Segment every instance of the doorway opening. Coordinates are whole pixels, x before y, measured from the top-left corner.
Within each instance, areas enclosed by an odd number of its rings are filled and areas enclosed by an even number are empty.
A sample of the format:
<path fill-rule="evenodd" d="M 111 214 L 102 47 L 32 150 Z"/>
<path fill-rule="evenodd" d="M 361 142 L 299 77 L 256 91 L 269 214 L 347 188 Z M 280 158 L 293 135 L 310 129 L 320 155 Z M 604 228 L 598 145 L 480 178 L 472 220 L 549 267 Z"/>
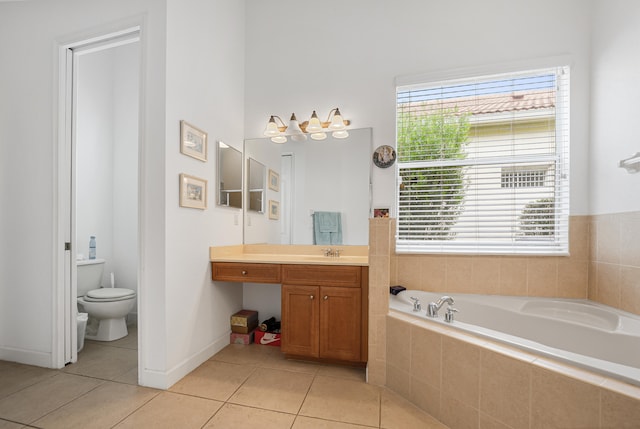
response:
<path fill-rule="evenodd" d="M 78 287 L 77 267 L 79 262 L 94 256 L 103 262 L 104 271 L 98 286 L 105 288 L 113 287 L 131 290 L 137 294 L 139 290 L 139 256 L 140 252 L 139 215 L 139 127 L 141 64 L 140 29 L 137 27 L 77 42 L 61 47 L 61 96 L 64 100 L 64 117 L 61 121 L 64 142 L 60 157 L 60 229 L 65 237 L 63 310 L 64 327 L 58 336 L 59 350 L 64 364 L 77 363 L 66 367 L 67 371 L 108 379 L 127 377 L 129 382 L 134 378 L 137 384 L 138 350 L 137 320 L 139 303 L 124 317 L 129 333 L 127 337 L 110 341 L 83 340 L 85 329 L 77 313 L 88 310 L 77 304 L 77 297 L 84 294 Z M 95 337 L 100 321 L 90 312 L 86 334 Z M 101 361 L 118 361 L 117 366 L 106 368 Z M 102 367 L 105 373 L 86 373 Z M 83 343 L 85 347 L 78 353 L 78 345 Z M 90 249 L 90 242 L 96 247 Z"/>

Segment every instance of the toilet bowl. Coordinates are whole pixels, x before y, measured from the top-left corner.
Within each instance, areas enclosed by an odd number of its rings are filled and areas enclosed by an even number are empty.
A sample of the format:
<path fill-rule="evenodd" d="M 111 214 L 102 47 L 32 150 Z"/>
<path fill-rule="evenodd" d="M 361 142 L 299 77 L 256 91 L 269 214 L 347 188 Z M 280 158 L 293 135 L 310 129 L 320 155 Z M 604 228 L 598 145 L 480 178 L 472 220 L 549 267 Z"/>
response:
<path fill-rule="evenodd" d="M 89 319 L 85 335 L 86 339 L 102 341 L 111 341 L 119 339 L 129 334 L 126 325 L 126 316 L 134 308 L 136 295 L 134 290 L 122 288 L 100 288 L 105 261 L 101 259 L 77 261 L 77 295 L 78 311 L 89 313 Z"/>

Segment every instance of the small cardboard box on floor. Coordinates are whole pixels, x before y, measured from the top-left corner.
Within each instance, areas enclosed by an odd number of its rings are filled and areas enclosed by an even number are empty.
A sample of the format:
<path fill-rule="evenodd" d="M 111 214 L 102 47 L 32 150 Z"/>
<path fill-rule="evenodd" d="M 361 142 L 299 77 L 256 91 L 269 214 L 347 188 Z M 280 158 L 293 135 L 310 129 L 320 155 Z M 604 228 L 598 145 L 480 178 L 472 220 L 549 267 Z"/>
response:
<path fill-rule="evenodd" d="M 247 345 L 254 342 L 254 333 L 258 324 L 258 312 L 253 310 L 241 310 L 231 316 L 230 321 L 231 329 L 230 340 L 230 344 L 240 344 Z"/>
<path fill-rule="evenodd" d="M 230 323 L 232 332 L 236 333 L 247 334 L 254 330 L 258 325 L 258 312 L 253 310 L 241 310 L 231 316 Z"/>
<path fill-rule="evenodd" d="M 254 334 L 256 331 L 254 330 L 247 334 L 238 333 L 232 332 L 230 335 L 230 344 L 237 344 L 248 345 L 253 343 L 254 341 Z"/>

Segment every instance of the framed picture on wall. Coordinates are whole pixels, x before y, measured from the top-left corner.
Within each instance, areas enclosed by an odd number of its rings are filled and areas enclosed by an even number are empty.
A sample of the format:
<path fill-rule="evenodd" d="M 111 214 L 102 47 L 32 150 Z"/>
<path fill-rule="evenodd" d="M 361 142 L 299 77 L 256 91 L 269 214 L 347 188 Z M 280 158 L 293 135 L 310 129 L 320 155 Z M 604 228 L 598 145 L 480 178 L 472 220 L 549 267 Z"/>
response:
<path fill-rule="evenodd" d="M 373 211 L 374 218 L 388 218 L 390 215 L 390 210 L 387 206 L 383 208 L 374 208 Z"/>
<path fill-rule="evenodd" d="M 273 190 L 277 192 L 279 191 L 280 184 L 279 175 L 279 174 L 274 171 L 270 169 L 269 172 L 269 189 Z"/>
<path fill-rule="evenodd" d="M 199 209 L 203 210 L 207 208 L 207 181 L 203 179 L 185 174 L 180 174 L 179 197 L 179 205 L 182 207 Z"/>
<path fill-rule="evenodd" d="M 278 220 L 280 215 L 279 202 L 273 200 L 269 200 L 269 219 Z"/>
<path fill-rule="evenodd" d="M 203 131 L 183 120 L 180 120 L 180 149 L 181 153 L 205 162 L 207 161 L 207 133 Z"/>

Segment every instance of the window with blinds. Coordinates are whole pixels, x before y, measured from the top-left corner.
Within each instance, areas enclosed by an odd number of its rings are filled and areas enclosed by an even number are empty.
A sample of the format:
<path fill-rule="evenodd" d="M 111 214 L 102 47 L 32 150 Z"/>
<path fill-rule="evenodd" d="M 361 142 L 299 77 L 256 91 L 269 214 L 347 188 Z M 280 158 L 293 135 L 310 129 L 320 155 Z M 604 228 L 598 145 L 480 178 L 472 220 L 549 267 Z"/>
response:
<path fill-rule="evenodd" d="M 397 87 L 397 160 L 398 176 L 396 248 L 398 252 L 485 253 L 496 254 L 568 254 L 569 173 L 569 67 L 555 68 L 442 82 Z"/>

